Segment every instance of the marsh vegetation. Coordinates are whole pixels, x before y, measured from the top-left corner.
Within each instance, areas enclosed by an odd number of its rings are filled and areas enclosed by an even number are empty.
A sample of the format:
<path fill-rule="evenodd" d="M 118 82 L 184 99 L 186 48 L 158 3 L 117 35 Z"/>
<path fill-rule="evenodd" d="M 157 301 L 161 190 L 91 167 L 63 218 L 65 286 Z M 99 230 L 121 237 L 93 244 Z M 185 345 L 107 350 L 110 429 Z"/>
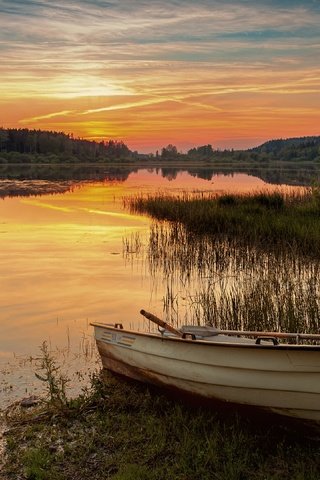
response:
<path fill-rule="evenodd" d="M 68 378 L 62 376 L 45 344 L 42 345 L 39 378 L 47 387 L 45 401 L 27 413 L 17 406 L 6 411 L 7 425 L 5 455 L 6 461 L 0 474 L 7 480 L 19 478 L 38 480 L 98 479 L 129 480 L 155 480 L 170 479 L 184 480 L 213 479 L 228 480 L 253 479 L 295 480 L 319 478 L 319 433 L 274 416 L 249 416 L 235 410 L 214 406 L 209 410 L 171 400 L 146 386 L 124 383 L 110 376 L 105 381 L 93 374 L 90 385 L 75 399 L 65 396 Z M 252 199 L 230 195 L 212 198 L 207 195 L 194 196 L 145 198 L 150 203 L 155 220 L 146 243 L 136 232 L 123 241 L 123 253 L 133 261 L 146 262 L 147 269 L 163 294 L 163 315 L 172 323 L 210 323 L 222 328 L 291 331 L 315 333 L 319 331 L 320 305 L 320 287 L 317 281 L 320 271 L 318 249 L 319 229 L 309 227 L 315 238 L 311 249 L 308 235 L 294 237 L 286 230 L 291 222 L 303 222 L 308 213 L 317 226 L 318 193 L 310 190 L 305 196 L 276 195 Z M 256 236 L 237 228 L 230 219 L 236 218 L 237 209 L 251 218 L 252 222 L 274 222 L 287 215 L 290 220 L 283 222 L 285 235 L 275 241 L 264 241 L 262 226 Z M 225 212 L 229 221 L 210 229 L 211 216 L 214 211 Z M 135 197 L 128 206 L 136 211 L 149 211 L 142 197 Z M 208 230 L 203 222 L 206 218 L 209 222 Z"/>
<path fill-rule="evenodd" d="M 320 206 L 318 192 L 310 189 L 301 194 L 287 195 L 277 193 L 248 196 L 225 195 L 218 197 L 200 195 L 173 197 L 161 196 L 151 197 L 135 197 L 129 200 L 129 206 L 133 211 L 146 212 L 158 219 L 151 228 L 147 248 L 148 267 L 156 283 L 164 282 L 166 286 L 163 301 L 163 313 L 167 320 L 177 324 L 182 323 L 211 324 L 223 329 L 232 329 L 319 333 L 320 305 L 320 288 L 317 280 L 320 272 Z"/>
<path fill-rule="evenodd" d="M 165 220 L 182 224 L 186 230 L 198 235 L 209 234 L 231 239 L 237 238 L 239 245 L 251 245 L 267 247 L 274 246 L 278 250 L 294 248 L 301 253 L 318 256 L 320 252 L 320 187 L 316 187 L 286 194 L 280 192 L 250 194 L 244 195 L 228 194 L 224 195 L 196 193 L 177 196 L 162 195 L 136 196 L 128 200 L 127 205 L 133 212 L 147 213 L 157 220 Z"/>

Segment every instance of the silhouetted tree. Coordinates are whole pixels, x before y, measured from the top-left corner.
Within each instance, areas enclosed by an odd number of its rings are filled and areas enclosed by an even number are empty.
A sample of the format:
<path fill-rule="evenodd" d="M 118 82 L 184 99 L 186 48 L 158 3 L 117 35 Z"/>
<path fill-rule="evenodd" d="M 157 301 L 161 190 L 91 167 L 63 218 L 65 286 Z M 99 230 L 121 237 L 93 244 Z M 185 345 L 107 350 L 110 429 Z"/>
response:
<path fill-rule="evenodd" d="M 213 146 L 209 144 L 207 145 L 201 146 L 194 148 L 193 148 L 188 151 L 188 155 L 199 159 L 205 159 L 212 158 L 214 154 L 214 152 L 212 147 Z"/>
<path fill-rule="evenodd" d="M 74 137 L 61 132 L 21 129 L 8 129 L 0 128 L 0 151 L 5 152 L 16 152 L 22 154 L 54 155 L 59 159 L 64 159 L 75 156 L 75 160 L 83 160 L 93 162 L 97 160 L 126 158 L 132 155 L 129 149 L 122 141 L 111 140 L 107 141 L 103 141 L 99 143 L 81 139 L 75 139 Z"/>
<path fill-rule="evenodd" d="M 171 159 L 177 157 L 178 154 L 177 147 L 171 144 L 170 143 L 167 147 L 163 147 L 161 152 L 161 156 L 162 158 Z"/>

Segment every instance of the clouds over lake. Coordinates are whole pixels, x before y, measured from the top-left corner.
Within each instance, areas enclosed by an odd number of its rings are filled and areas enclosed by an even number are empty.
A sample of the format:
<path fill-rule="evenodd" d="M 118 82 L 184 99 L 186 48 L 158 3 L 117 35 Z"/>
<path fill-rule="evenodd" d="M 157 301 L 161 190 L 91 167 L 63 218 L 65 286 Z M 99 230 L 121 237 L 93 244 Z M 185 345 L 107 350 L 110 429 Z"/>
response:
<path fill-rule="evenodd" d="M 2 110 L 6 112 L 5 126 L 26 126 L 30 128 L 62 129 L 89 138 L 122 138 L 134 147 L 148 150 L 172 140 L 182 148 L 204 141 L 230 146 L 251 144 L 274 135 L 280 124 L 286 124 L 285 132 L 279 131 L 279 136 L 317 133 L 315 125 L 319 120 L 320 67 L 318 60 L 320 45 L 320 5 L 318 1 L 228 1 L 190 0 L 64 1 L 0 0 L 0 45 L 2 60 L 0 85 Z"/>

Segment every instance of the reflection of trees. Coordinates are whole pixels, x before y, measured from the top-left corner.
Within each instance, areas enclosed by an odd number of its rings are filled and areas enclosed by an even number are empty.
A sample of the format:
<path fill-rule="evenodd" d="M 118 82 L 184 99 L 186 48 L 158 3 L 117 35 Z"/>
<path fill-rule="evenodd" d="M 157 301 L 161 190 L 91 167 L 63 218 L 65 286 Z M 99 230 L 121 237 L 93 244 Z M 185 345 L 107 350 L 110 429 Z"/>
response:
<path fill-rule="evenodd" d="M 211 181 L 214 174 L 214 173 L 213 169 L 209 169 L 207 168 L 205 169 L 201 169 L 201 171 L 199 171 L 187 170 L 187 171 L 191 176 L 205 180 Z"/>
<path fill-rule="evenodd" d="M 74 166 L 66 165 L 15 165 L 6 165 L 0 165 L 0 179 L 25 180 L 65 181 L 78 183 L 80 181 L 125 182 L 131 173 L 135 173 L 142 169 L 146 167 L 110 166 L 98 166 L 78 165 Z M 170 180 L 174 180 L 180 172 L 185 172 L 194 177 L 208 181 L 212 181 L 214 176 L 221 175 L 232 176 L 237 173 L 242 173 L 254 176 L 268 183 L 276 185 L 285 184 L 295 186 L 307 186 L 312 184 L 320 178 L 320 168 L 314 165 L 302 168 L 298 166 L 281 168 L 268 166 L 264 167 L 251 167 L 238 165 L 237 167 L 203 167 L 199 166 L 173 167 L 155 167 L 147 170 Z"/>
<path fill-rule="evenodd" d="M 0 166 L 0 198 L 11 196 L 20 196 L 39 195 L 55 193 L 64 193 L 85 182 L 103 182 L 106 184 L 125 182 L 130 174 L 138 169 L 119 167 L 92 167 L 80 166 L 76 167 L 56 166 L 39 166 L 27 165 L 18 167 L 7 165 L 5 166 Z"/>
<path fill-rule="evenodd" d="M 183 171 L 183 169 L 179 168 L 161 168 L 161 173 L 162 177 L 166 178 L 170 181 L 176 179 L 177 176 L 179 172 Z"/>
<path fill-rule="evenodd" d="M 314 183 L 320 177 L 320 170 L 318 167 L 314 166 L 307 168 L 305 167 L 302 169 L 298 167 L 276 168 L 249 168 L 246 166 L 239 166 L 235 167 L 231 167 L 207 168 L 199 167 L 177 168 L 161 168 L 161 175 L 169 180 L 172 180 L 176 178 L 179 172 L 186 172 L 193 177 L 209 181 L 212 181 L 213 177 L 218 175 L 233 176 L 238 173 L 244 173 L 259 178 L 267 183 L 278 185 L 285 184 L 295 186 L 308 186 Z"/>
<path fill-rule="evenodd" d="M 271 169 L 264 170 L 262 169 L 257 172 L 254 170 L 251 174 L 260 178 L 265 182 L 277 185 L 286 184 L 292 186 L 309 186 L 319 179 L 320 172 L 318 168 L 314 167 L 310 167 L 306 169 L 291 168 L 283 170 Z"/>
<path fill-rule="evenodd" d="M 0 179 L 33 180 L 67 181 L 79 181 L 83 180 L 100 181 L 114 181 L 125 182 L 130 174 L 138 171 L 138 168 L 123 167 L 119 166 L 113 167 L 107 167 L 103 166 L 99 167 L 81 166 L 69 166 L 57 165 L 53 166 L 49 165 L 37 166 L 29 164 L 27 165 L 20 166 L 8 165 L 0 165 Z"/>

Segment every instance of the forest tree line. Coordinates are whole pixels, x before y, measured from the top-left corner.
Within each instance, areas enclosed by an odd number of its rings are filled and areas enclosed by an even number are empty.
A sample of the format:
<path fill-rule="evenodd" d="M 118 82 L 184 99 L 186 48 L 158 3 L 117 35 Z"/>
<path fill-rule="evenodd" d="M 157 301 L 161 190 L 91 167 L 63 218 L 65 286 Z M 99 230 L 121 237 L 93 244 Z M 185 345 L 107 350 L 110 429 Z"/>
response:
<path fill-rule="evenodd" d="M 320 136 L 271 140 L 257 147 L 246 150 L 222 150 L 214 149 L 211 144 L 204 145 L 192 148 L 186 153 L 180 153 L 175 145 L 170 144 L 153 154 L 141 154 L 131 151 L 122 141 L 108 140 L 99 142 L 76 138 L 71 135 L 60 132 L 38 130 L 20 129 L 14 128 L 10 129 L 0 128 L 0 163 L 69 163 L 119 161 L 151 160 L 178 161 L 204 161 L 215 163 L 236 163 L 265 164 L 275 162 L 309 162 L 320 165 Z"/>
<path fill-rule="evenodd" d="M 21 154 L 20 158 L 27 160 L 29 155 L 51 156 L 52 162 L 55 158 L 58 160 L 71 161 L 75 159 L 82 161 L 98 161 L 102 159 L 110 159 L 114 160 L 122 158 L 129 158 L 132 154 L 128 147 L 121 141 L 111 140 L 98 142 L 75 138 L 71 135 L 60 132 L 23 129 L 8 129 L 0 128 L 0 153 L 17 153 Z"/>
<path fill-rule="evenodd" d="M 304 137 L 285 139 L 270 140 L 257 147 L 246 150 L 214 150 L 211 144 L 204 145 L 190 149 L 186 154 L 179 153 L 177 149 L 174 145 L 170 144 L 162 149 L 160 158 L 169 159 L 185 158 L 197 160 L 213 160 L 217 162 L 221 161 L 249 163 L 268 163 L 274 161 L 279 161 L 288 162 L 286 161 L 320 163 L 320 136 L 314 136 L 312 137 Z"/>

